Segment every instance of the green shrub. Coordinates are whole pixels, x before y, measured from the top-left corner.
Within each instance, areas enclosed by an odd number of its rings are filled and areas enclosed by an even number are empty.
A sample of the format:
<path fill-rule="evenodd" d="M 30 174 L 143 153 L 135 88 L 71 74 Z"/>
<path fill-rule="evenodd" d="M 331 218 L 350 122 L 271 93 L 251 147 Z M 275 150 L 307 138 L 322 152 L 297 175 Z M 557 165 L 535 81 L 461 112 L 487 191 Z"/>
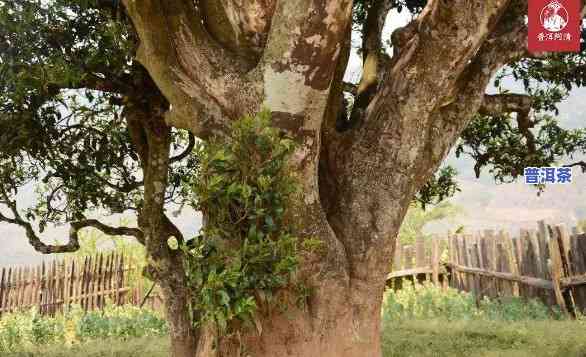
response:
<path fill-rule="evenodd" d="M 123 307 L 111 307 L 102 312 L 96 311 L 89 312 L 82 317 L 78 326 L 77 335 L 80 340 L 113 337 L 140 337 L 150 335 L 161 335 L 167 333 L 167 324 L 161 317 L 149 310 L 130 305 Z"/>
<path fill-rule="evenodd" d="M 43 345 L 51 343 L 64 342 L 64 323 L 63 319 L 51 318 L 44 318 L 40 315 L 34 314 L 32 320 L 32 325 L 30 335 L 32 344 Z"/>
<path fill-rule="evenodd" d="M 206 216 L 206 224 L 200 235 L 194 238 L 183 248 L 188 256 L 186 268 L 190 290 L 194 292 L 190 307 L 194 312 L 194 324 L 213 323 L 223 332 L 231 321 L 251 322 L 259 297 L 264 297 L 267 303 L 278 288 L 288 286 L 297 267 L 297 240 L 293 235 L 289 211 L 295 204 L 294 197 L 297 191 L 296 182 L 288 167 L 288 160 L 294 149 L 294 142 L 270 125 L 270 112 L 262 112 L 253 117 L 247 117 L 235 122 L 228 138 L 218 141 L 212 140 L 199 146 L 196 153 L 200 161 L 200 170 L 186 189 L 192 193 L 192 205 Z"/>
<path fill-rule="evenodd" d="M 450 289 L 444 290 L 431 284 L 413 286 L 410 282 L 404 281 L 402 290 L 386 292 L 382 310 L 382 348 L 384 357 L 419 357 L 515 356 L 533 357 L 544 356 L 564 356 L 581 357 L 586 356 L 586 320 L 564 319 L 558 309 L 550 309 L 538 300 L 526 301 L 520 298 L 482 299 L 478 305 L 473 294 Z"/>
<path fill-rule="evenodd" d="M 483 298 L 477 307 L 475 296 L 471 293 L 463 292 L 450 288 L 445 291 L 441 288 L 427 283 L 415 286 L 405 280 L 402 289 L 397 291 L 389 290 L 385 295 L 382 312 L 383 316 L 383 323 L 389 323 L 396 321 L 418 319 L 434 319 L 441 318 L 449 321 L 456 320 L 470 320 L 474 319 L 508 321 L 531 320 L 562 319 L 559 309 L 551 309 L 539 301 L 508 297 L 500 299 Z"/>
<path fill-rule="evenodd" d="M 168 331 L 167 324 L 163 317 L 153 311 L 128 305 L 129 306 L 110 306 L 101 311 L 94 311 L 86 313 L 77 306 L 64 314 L 53 317 L 40 316 L 35 309 L 25 312 L 3 315 L 0 321 L 0 352 L 14 352 L 29 349 L 36 346 L 51 345 L 73 345 L 97 339 L 110 338 L 123 338 L 166 335 Z"/>

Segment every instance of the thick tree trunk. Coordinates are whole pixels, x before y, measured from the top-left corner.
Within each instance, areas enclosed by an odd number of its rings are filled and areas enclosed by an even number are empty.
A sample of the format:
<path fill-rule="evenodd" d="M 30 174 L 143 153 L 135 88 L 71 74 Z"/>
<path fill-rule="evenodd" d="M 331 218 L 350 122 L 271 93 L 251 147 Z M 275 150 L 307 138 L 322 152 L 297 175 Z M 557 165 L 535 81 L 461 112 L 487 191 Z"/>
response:
<path fill-rule="evenodd" d="M 197 357 L 226 357 L 243 356 L 266 357 L 280 356 L 297 357 L 372 357 L 381 356 L 380 333 L 380 311 L 383 287 L 379 288 L 375 294 L 372 289 L 364 290 L 346 291 L 346 299 L 341 299 L 328 295 L 312 297 L 321 304 L 326 303 L 333 315 L 317 317 L 310 304 L 302 308 L 291 305 L 283 312 L 275 311 L 260 318 L 257 326 L 243 329 L 236 335 L 220 337 L 218 350 L 201 349 Z M 354 303 L 348 304 L 350 298 Z"/>
<path fill-rule="evenodd" d="M 166 215 L 164 209 L 170 157 L 170 128 L 164 123 L 163 114 L 168 105 L 160 95 L 153 95 L 150 101 L 138 101 L 131 98 L 125 108 L 124 115 L 134 147 L 139 156 L 144 175 L 144 200 L 138 219 L 138 224 L 144 235 L 144 241 L 149 261 L 147 268 L 148 275 L 156 281 L 161 288 L 165 304 L 167 320 L 169 324 L 172 350 L 172 355 L 178 357 L 195 357 L 200 333 L 193 327 L 189 309 L 189 292 L 186 286 L 184 269 L 180 251 L 174 251 L 170 249 L 167 242 L 169 237 L 173 236 L 182 241 L 182 234 Z M 150 81 L 145 81 L 144 85 L 145 93 L 159 93 Z"/>
<path fill-rule="evenodd" d="M 162 118 L 151 118 L 151 122 L 146 125 L 145 132 L 148 145 L 148 165 L 145 170 L 145 204 L 139 218 L 139 224 L 145 233 L 147 250 L 149 262 L 153 276 L 162 289 L 170 330 L 170 334 L 173 356 L 178 357 L 194 357 L 198 344 L 199 332 L 193 327 L 191 315 L 189 309 L 189 293 L 187 286 L 181 251 L 171 249 L 168 244 L 168 237 L 174 237 L 182 242 L 183 238 L 181 233 L 166 216 L 163 209 L 164 205 L 169 166 L 169 149 L 170 130 L 164 123 Z"/>
<path fill-rule="evenodd" d="M 189 313 L 187 296 L 184 285 L 179 287 L 168 283 L 172 281 L 183 281 L 182 277 L 173 277 L 169 275 L 162 276 L 158 279 L 161 286 L 166 309 L 166 315 L 170 328 L 170 337 L 173 357 L 195 357 L 197 351 L 200 334 L 197 330 L 193 328 Z"/>
<path fill-rule="evenodd" d="M 342 79 L 348 55 L 352 0 L 263 0 L 259 12 L 247 1 L 228 1 L 226 5 L 206 0 L 196 2 L 179 0 L 123 1 L 141 40 L 137 55 L 173 108 L 165 116 L 168 124 L 187 129 L 204 140 L 217 133 L 221 137 L 230 122 L 264 107 L 272 111 L 274 125 L 290 133 L 300 145 L 290 164 L 303 186 L 302 204 L 295 211 L 299 238 L 319 238 L 325 247 L 321 253 L 304 254 L 299 275 L 312 291 L 303 309 L 290 302 L 286 313 L 259 311 L 255 329 L 240 329 L 232 336 L 218 336 L 217 345 L 202 337 L 197 357 L 268 356 L 380 357 L 380 306 L 397 232 L 416 191 L 431 177 L 482 102 L 488 81 L 499 67 L 523 54 L 526 31 L 522 15 L 523 0 L 429 0 L 423 12 L 411 23 L 393 34 L 393 58 L 387 61 L 377 55 L 384 16 L 392 2 L 384 1 L 372 7 L 365 35 L 367 39 L 365 71 L 351 123 L 343 133 L 334 130 L 341 100 Z M 165 290 L 169 300 L 178 302 L 169 311 L 177 357 L 191 352 L 180 336 L 186 329 L 179 300 L 173 300 L 173 294 L 181 290 L 180 272 L 171 269 L 178 263 L 174 256 L 153 243 L 150 250 L 162 271 L 177 279 Z M 207 19 L 203 14 L 218 14 Z"/>

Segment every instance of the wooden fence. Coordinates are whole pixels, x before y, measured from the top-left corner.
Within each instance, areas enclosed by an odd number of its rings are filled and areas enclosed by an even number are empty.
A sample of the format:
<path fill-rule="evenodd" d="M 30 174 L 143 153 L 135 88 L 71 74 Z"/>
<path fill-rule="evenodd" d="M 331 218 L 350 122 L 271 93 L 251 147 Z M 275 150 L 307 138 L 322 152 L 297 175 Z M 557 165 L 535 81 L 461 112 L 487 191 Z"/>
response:
<path fill-rule="evenodd" d="M 421 237 L 418 237 L 413 245 L 397 243 L 392 264 L 393 268 L 388 277 L 388 285 L 394 288 L 400 289 L 403 282 L 402 278 L 406 277 L 414 281 L 430 281 L 447 287 L 449 283 L 449 276 L 445 264 L 445 257 L 441 258 L 448 248 L 448 240 L 435 237 L 430 240 L 425 240 Z"/>
<path fill-rule="evenodd" d="M 105 308 L 107 303 L 119 305 L 128 304 L 142 305 L 146 289 L 151 287 L 151 283 L 142 278 L 137 266 L 133 262 L 121 255 L 111 253 L 70 260 L 57 261 L 30 267 L 22 267 L 2 268 L 0 274 L 0 314 L 12 312 L 37 307 L 42 314 L 51 315 L 63 311 L 73 305 L 80 305 L 85 311 Z M 162 304 L 160 296 L 156 293 L 150 295 L 145 303 L 152 308 L 160 308 Z M 141 278 L 131 280 L 130 276 L 137 276 Z"/>
<path fill-rule="evenodd" d="M 505 233 L 487 230 L 480 234 L 450 235 L 444 238 L 437 237 L 428 241 L 419 238 L 414 245 L 396 245 L 393 265 L 393 271 L 389 276 L 389 285 L 399 289 L 403 277 L 408 277 L 414 280 L 428 280 L 438 284 L 472 292 L 479 298 L 486 296 L 494 297 L 517 296 L 528 298 L 537 298 L 550 306 L 557 305 L 566 313 L 586 312 L 586 234 L 582 234 L 575 228 L 570 234 L 564 226 L 551 227 L 540 221 L 537 230 L 522 230 L 517 237 L 512 237 Z"/>
<path fill-rule="evenodd" d="M 516 296 L 539 299 L 549 305 L 557 305 L 566 313 L 586 312 L 586 235 L 574 229 L 571 235 L 563 226 L 551 227 L 540 221 L 537 230 L 522 230 L 517 237 L 510 237 L 507 233 L 487 230 L 480 234 L 449 235 L 428 240 L 420 238 L 412 245 L 396 244 L 393 262 L 393 270 L 388 278 L 388 285 L 399 289 L 405 277 L 415 281 L 426 280 L 445 287 L 450 286 L 461 290 L 473 292 L 478 298 L 485 296 L 495 297 Z M 0 314 L 35 307 L 43 314 L 53 315 L 75 304 L 86 310 L 102 309 L 108 303 L 119 305 L 128 304 L 140 305 L 146 302 L 151 308 L 159 309 L 163 306 L 160 294 L 156 291 L 144 298 L 152 284 L 142 278 L 137 266 L 123 256 L 115 254 L 99 255 L 78 260 L 57 261 L 32 267 L 2 268 L 0 274 Z M 130 276 L 139 277 L 131 281 Z"/>

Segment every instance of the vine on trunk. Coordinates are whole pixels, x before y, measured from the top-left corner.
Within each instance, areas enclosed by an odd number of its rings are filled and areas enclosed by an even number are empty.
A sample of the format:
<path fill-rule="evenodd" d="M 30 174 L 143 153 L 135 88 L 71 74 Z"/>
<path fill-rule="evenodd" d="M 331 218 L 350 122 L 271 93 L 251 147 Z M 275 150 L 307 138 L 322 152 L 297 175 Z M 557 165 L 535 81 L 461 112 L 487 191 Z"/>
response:
<path fill-rule="evenodd" d="M 287 162 L 295 147 L 294 142 L 276 129 L 270 126 L 270 112 L 262 112 L 255 116 L 246 117 L 234 123 L 229 136 L 221 141 L 213 140 L 198 146 L 197 153 L 201 160 L 199 172 L 187 187 L 192 193 L 193 206 L 202 212 L 207 220 L 199 235 L 182 247 L 186 254 L 188 281 L 192 292 L 191 307 L 196 327 L 206 323 L 214 323 L 221 333 L 244 323 L 251 323 L 260 303 L 269 303 L 276 290 L 290 285 L 298 264 L 298 241 L 294 235 L 289 211 L 295 203 L 294 198 L 299 191 L 295 180 L 288 167 Z"/>

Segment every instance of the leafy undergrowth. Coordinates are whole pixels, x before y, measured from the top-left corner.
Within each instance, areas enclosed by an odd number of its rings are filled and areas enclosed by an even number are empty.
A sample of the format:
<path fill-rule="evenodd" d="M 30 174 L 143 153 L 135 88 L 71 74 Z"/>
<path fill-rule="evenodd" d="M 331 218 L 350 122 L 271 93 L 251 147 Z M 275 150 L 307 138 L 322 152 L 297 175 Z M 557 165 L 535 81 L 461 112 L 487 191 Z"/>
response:
<path fill-rule="evenodd" d="M 387 292 L 382 314 L 383 320 L 382 344 L 384 357 L 435 357 L 452 356 L 513 357 L 517 356 L 540 357 L 559 356 L 586 357 L 586 320 L 564 320 L 557 311 L 552 311 L 538 301 L 524 302 L 519 299 L 508 299 L 502 302 L 486 299 L 477 307 L 473 296 L 453 290 L 443 291 L 432 286 L 420 286 L 416 288 L 408 287 L 398 292 Z M 0 351 L 0 356 L 89 357 L 169 357 L 170 347 L 166 326 L 156 314 L 129 307 L 101 315 L 97 313 L 88 315 L 84 321 L 77 319 L 78 337 L 68 342 L 67 338 L 57 337 L 38 339 L 36 344 L 30 343 L 35 339 L 27 336 L 66 336 L 54 328 L 47 328 L 48 322 L 36 322 L 37 330 L 22 334 L 23 341 L 30 341 L 10 350 L 19 352 Z M 24 326 L 32 326 L 29 317 L 12 318 L 22 322 Z M 4 328 L 0 329 L 0 336 L 6 340 L 6 322 L 3 318 Z M 72 330 L 69 336 L 75 336 Z"/>
<path fill-rule="evenodd" d="M 563 319 L 558 310 L 553 310 L 535 300 L 526 302 L 521 299 L 509 298 L 503 301 L 483 299 L 478 307 L 473 295 L 452 289 L 444 290 L 428 285 L 414 287 L 404 283 L 405 289 L 395 292 L 390 291 L 386 294 L 382 315 L 383 321 L 382 344 L 384 357 L 433 356 L 527 356 L 535 357 L 548 356 L 586 356 L 586 321 L 582 319 L 576 320 Z"/>
<path fill-rule="evenodd" d="M 134 338 L 165 336 L 168 332 L 167 324 L 163 317 L 157 312 L 129 305 L 127 306 L 111 306 L 101 311 L 96 311 L 85 313 L 79 308 L 75 308 L 65 314 L 54 317 L 41 316 L 34 310 L 26 312 L 3 315 L 0 321 L 0 356 L 11 352 L 36 351 L 45 346 L 58 346 L 57 350 L 64 350 L 68 348 L 77 349 L 82 343 L 85 349 L 85 344 L 91 341 L 116 338 L 128 340 Z"/>
<path fill-rule="evenodd" d="M 478 306 L 475 297 L 472 293 L 463 292 L 450 288 L 446 290 L 427 283 L 414 286 L 410 283 L 405 282 L 402 289 L 397 291 L 389 290 L 385 294 L 382 313 L 383 321 L 398 321 L 420 319 L 442 319 L 450 321 L 461 320 L 491 320 L 512 321 L 535 320 L 561 320 L 562 316 L 558 308 L 551 309 L 536 299 L 527 301 L 521 298 L 506 297 L 501 299 L 490 299 L 486 297 L 481 300 Z"/>
<path fill-rule="evenodd" d="M 539 321 L 523 322 L 477 321 L 414 320 L 416 321 L 405 321 L 393 326 L 387 325 L 383 333 L 383 357 L 441 357 L 445 356 L 466 357 L 478 356 L 487 357 L 550 357 L 558 356 L 579 357 L 586 356 L 586 325 L 578 321 Z M 169 356 L 169 340 L 165 337 L 143 337 L 126 340 L 117 339 L 94 341 L 64 349 L 59 346 L 49 346 L 19 353 L 0 354 L 9 357 L 41 356 L 46 357 L 165 357 Z"/>

